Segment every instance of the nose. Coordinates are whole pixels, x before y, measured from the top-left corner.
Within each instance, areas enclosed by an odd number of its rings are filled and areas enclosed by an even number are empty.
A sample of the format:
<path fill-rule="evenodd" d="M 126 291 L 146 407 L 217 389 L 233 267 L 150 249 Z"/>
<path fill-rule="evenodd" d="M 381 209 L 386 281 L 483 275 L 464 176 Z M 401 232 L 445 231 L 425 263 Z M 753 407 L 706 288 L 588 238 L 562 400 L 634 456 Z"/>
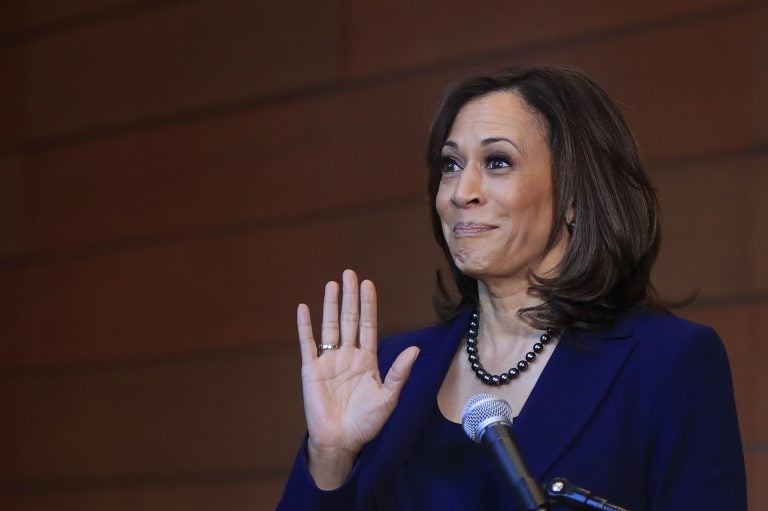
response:
<path fill-rule="evenodd" d="M 461 173 L 455 182 L 455 186 L 451 197 L 451 201 L 454 206 L 460 208 L 464 208 L 481 204 L 485 201 L 482 192 L 482 184 L 483 176 L 482 172 L 477 170 L 475 165 L 468 165 Z"/>

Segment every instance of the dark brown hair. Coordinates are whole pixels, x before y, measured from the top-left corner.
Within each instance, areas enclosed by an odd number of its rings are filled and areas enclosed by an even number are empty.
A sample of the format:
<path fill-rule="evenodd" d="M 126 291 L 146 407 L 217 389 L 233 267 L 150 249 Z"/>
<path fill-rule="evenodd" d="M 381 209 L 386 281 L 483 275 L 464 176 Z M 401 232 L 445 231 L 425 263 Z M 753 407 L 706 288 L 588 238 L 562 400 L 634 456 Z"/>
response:
<path fill-rule="evenodd" d="M 566 227 L 566 212 L 573 207 L 575 225 L 563 258 L 552 277 L 531 276 L 530 292 L 542 300 L 542 304 L 518 311 L 525 321 L 537 328 L 552 327 L 559 330 L 568 327 L 590 329 L 610 323 L 621 312 L 641 303 L 657 305 L 650 281 L 650 272 L 657 255 L 661 237 L 658 206 L 655 191 L 641 163 L 635 142 L 619 109 L 603 89 L 583 72 L 568 66 L 530 66 L 511 69 L 485 75 L 471 76 L 455 83 L 446 91 L 431 128 L 428 146 L 429 191 L 434 234 L 449 263 L 460 297 L 452 300 L 438 274 L 439 295 L 435 303 L 438 314 L 444 322 L 456 317 L 463 308 L 477 306 L 477 281 L 461 273 L 457 268 L 448 250 L 435 204 L 443 164 L 442 149 L 459 111 L 471 100 L 498 91 L 509 91 L 519 95 L 545 121 L 552 158 L 553 218 L 547 249 L 552 248 Z"/>

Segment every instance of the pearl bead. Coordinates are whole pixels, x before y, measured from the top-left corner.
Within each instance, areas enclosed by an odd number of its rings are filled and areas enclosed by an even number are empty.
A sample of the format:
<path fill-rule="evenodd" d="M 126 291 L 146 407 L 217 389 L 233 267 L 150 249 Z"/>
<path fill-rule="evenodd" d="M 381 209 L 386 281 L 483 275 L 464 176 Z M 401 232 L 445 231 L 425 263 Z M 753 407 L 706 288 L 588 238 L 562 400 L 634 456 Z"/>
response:
<path fill-rule="evenodd" d="M 518 377 L 520 373 L 527 370 L 529 365 L 550 341 L 551 337 L 554 333 L 554 329 L 548 328 L 541 335 L 538 342 L 533 345 L 532 350 L 526 353 L 524 359 L 519 361 L 516 366 L 511 368 L 506 372 L 497 375 L 489 373 L 481 365 L 479 356 L 478 347 L 477 334 L 479 326 L 479 314 L 476 310 L 472 316 L 466 339 L 468 358 L 471 368 L 479 379 L 485 384 L 495 386 L 506 384 Z"/>

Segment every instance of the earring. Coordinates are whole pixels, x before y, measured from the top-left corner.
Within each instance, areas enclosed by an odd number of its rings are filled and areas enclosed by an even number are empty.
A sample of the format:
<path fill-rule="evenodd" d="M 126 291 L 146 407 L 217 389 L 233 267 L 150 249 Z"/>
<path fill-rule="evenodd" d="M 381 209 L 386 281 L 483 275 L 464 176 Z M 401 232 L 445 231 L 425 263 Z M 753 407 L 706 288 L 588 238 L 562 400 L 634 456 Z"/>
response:
<path fill-rule="evenodd" d="M 566 225 L 569 232 L 571 234 L 573 233 L 576 227 L 576 221 L 574 220 L 570 221 L 572 222 L 567 222 Z"/>

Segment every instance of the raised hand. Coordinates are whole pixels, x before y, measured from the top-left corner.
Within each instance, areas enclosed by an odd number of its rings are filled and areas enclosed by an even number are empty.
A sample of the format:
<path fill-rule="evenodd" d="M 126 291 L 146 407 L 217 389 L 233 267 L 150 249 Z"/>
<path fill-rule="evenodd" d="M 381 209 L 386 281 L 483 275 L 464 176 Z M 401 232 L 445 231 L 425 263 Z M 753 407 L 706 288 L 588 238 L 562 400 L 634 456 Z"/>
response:
<path fill-rule="evenodd" d="M 299 304 L 297 311 L 297 322 L 302 358 L 302 378 L 305 412 L 309 434 L 308 455 L 309 469 L 319 488 L 332 489 L 341 485 L 346 478 L 360 449 L 377 435 L 392 412 L 418 352 L 416 347 L 407 348 L 396 358 L 383 383 L 379 374 L 377 358 L 377 304 L 376 291 L 372 282 L 366 280 L 358 287 L 357 274 L 347 269 L 342 275 L 343 289 L 340 320 L 339 315 L 339 285 L 330 281 L 325 288 L 321 342 L 316 344 L 313 334 L 309 310 L 305 304 Z M 320 350 L 317 345 L 332 346 L 337 348 Z"/>

